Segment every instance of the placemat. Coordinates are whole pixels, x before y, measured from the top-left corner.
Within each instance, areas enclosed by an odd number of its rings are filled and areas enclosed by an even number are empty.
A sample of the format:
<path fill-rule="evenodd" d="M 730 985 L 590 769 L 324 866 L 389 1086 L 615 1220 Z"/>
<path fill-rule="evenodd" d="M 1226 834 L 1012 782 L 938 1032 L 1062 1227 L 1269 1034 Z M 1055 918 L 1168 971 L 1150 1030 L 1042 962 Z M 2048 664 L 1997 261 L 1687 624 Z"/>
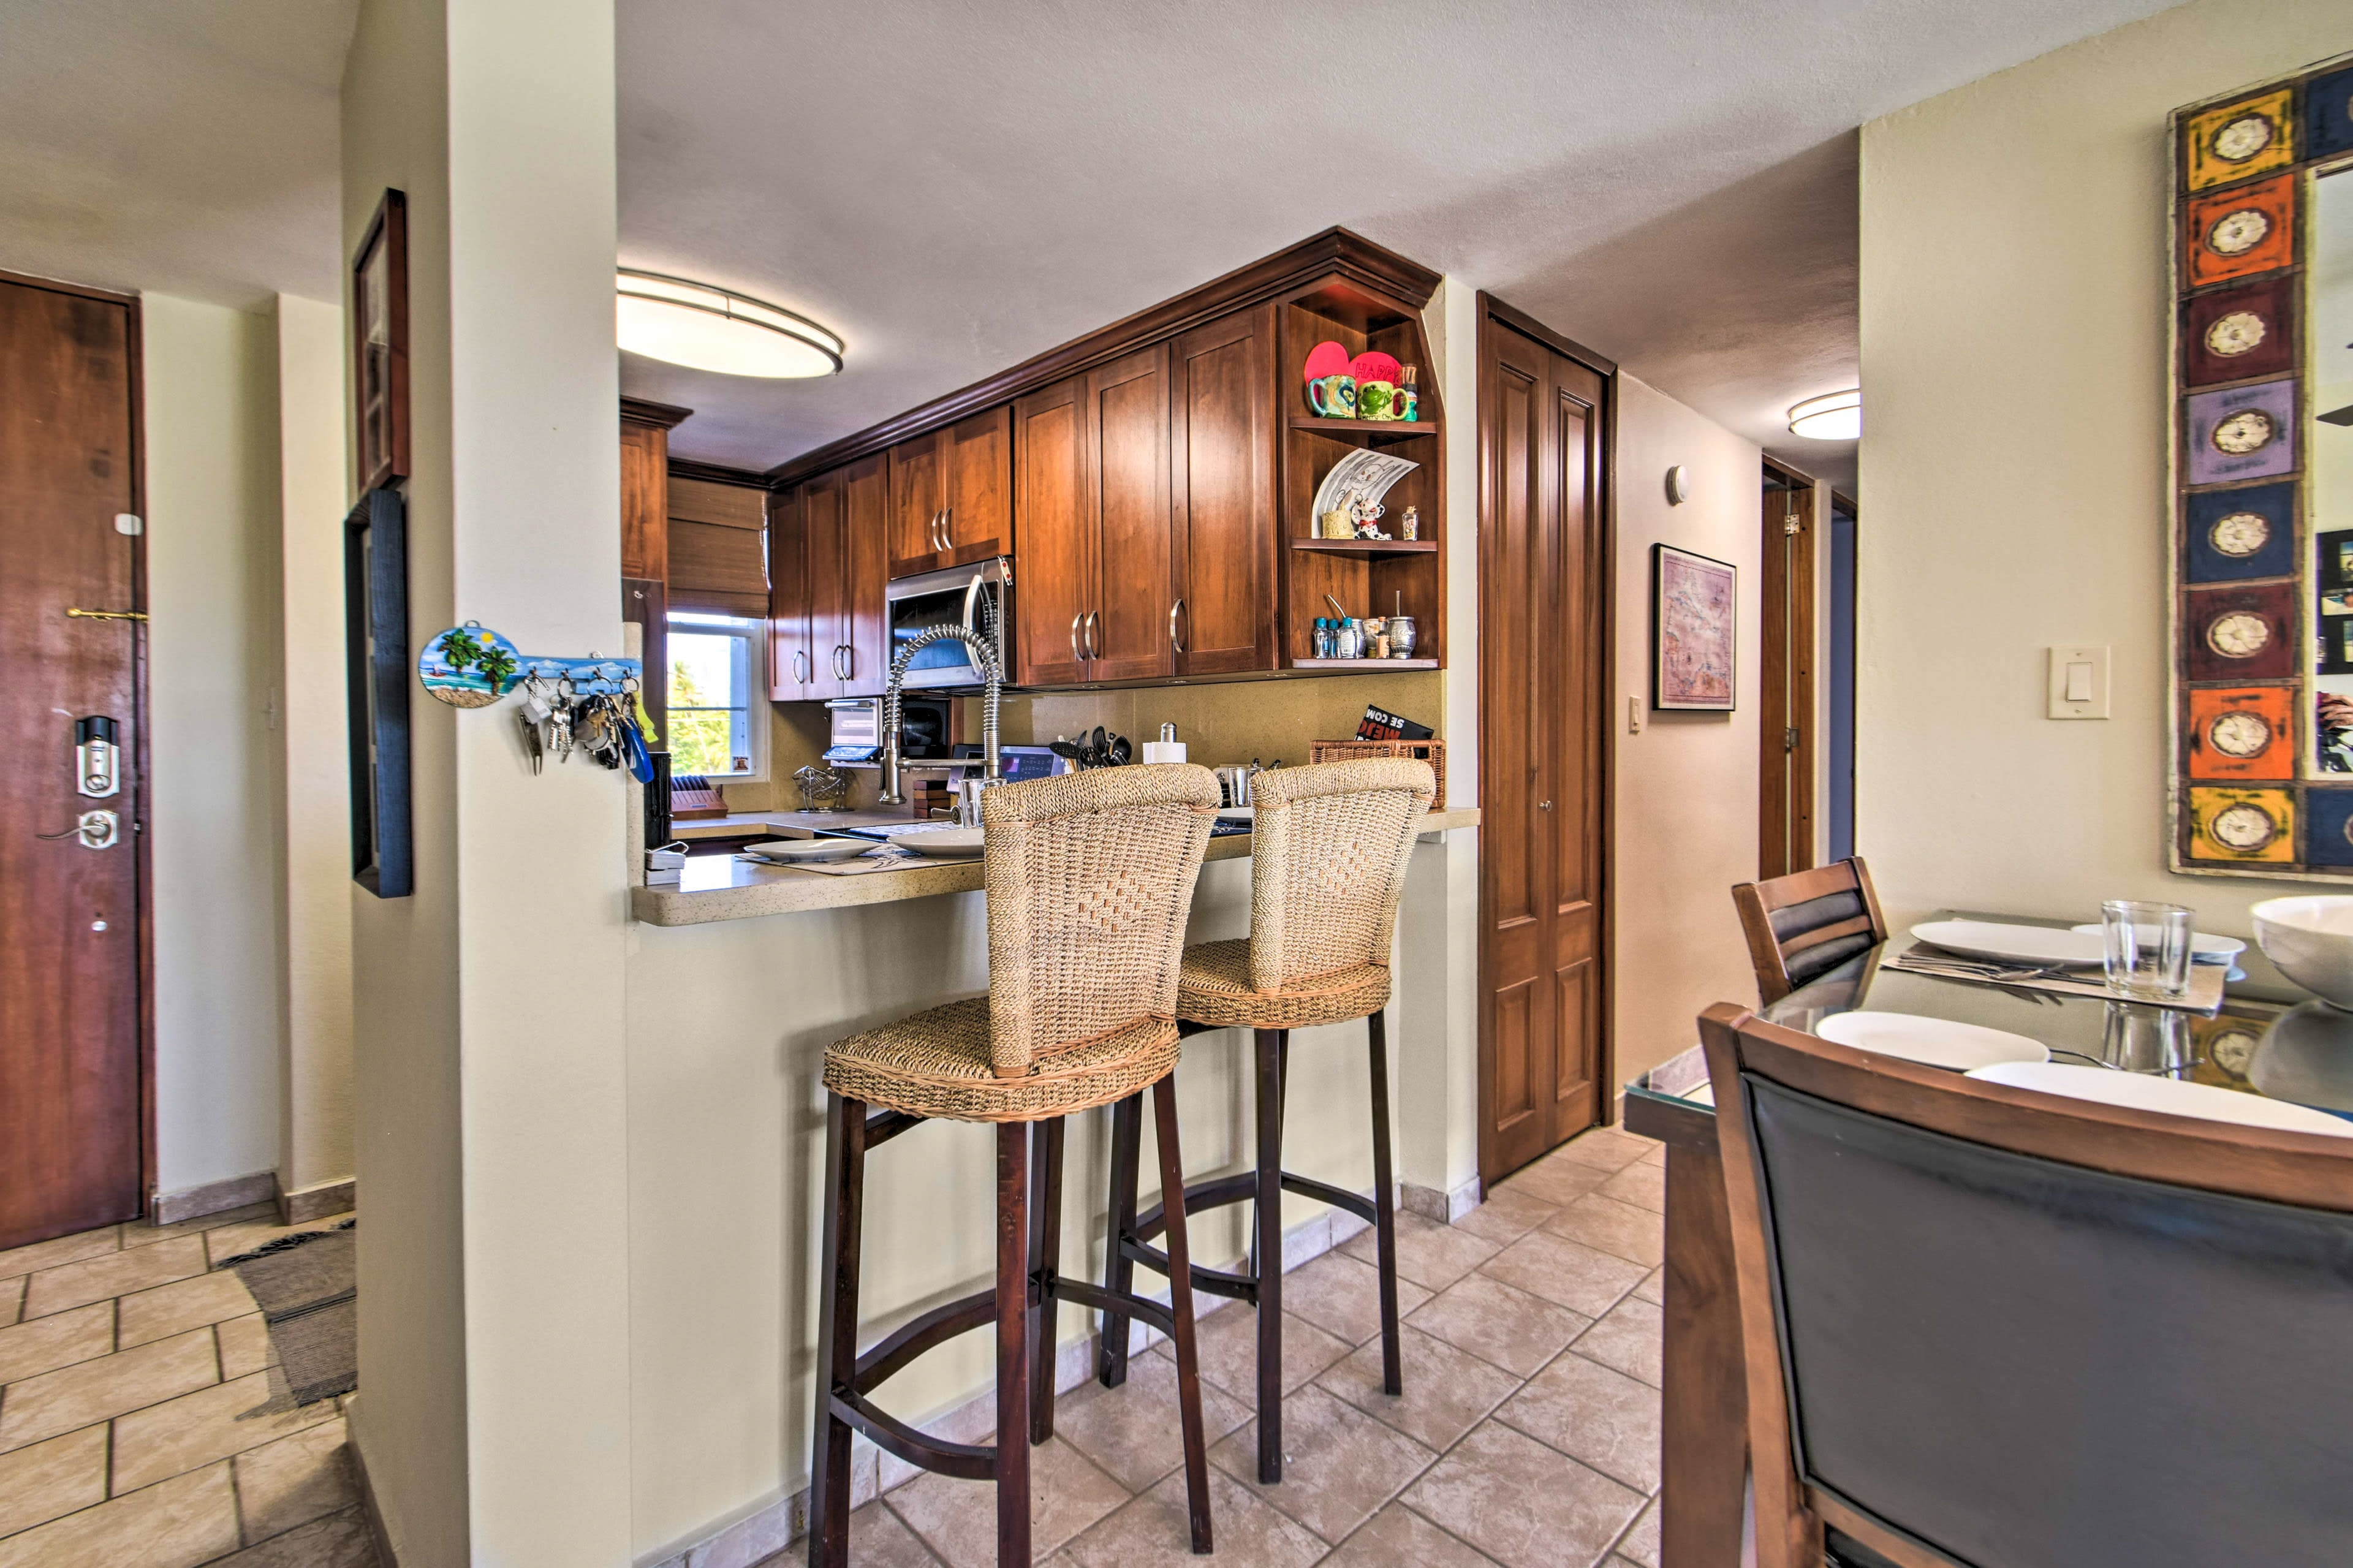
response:
<path fill-rule="evenodd" d="M 2228 965 L 2192 963 L 2188 993 L 2179 999 L 2158 1000 L 2126 996 L 2110 990 L 2099 970 L 2042 970 L 2031 965 L 2003 965 L 1992 961 L 1973 961 L 1916 941 L 1911 947 L 1884 958 L 1880 967 L 2000 987 L 2042 991 L 2055 994 L 2128 1002 L 2212 1016 L 2222 1005 Z"/>

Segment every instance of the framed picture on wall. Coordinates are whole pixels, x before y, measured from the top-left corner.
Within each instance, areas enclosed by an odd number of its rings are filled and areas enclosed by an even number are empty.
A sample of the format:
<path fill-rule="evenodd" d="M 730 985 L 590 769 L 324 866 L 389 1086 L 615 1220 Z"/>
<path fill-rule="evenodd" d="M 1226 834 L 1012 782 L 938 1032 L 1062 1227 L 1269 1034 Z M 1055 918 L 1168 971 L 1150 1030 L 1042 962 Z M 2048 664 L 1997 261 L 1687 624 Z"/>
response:
<path fill-rule="evenodd" d="M 1736 568 L 1732 564 L 1661 543 L 1653 545 L 1652 707 L 1667 710 L 1733 711 L 1736 703 Z"/>
<path fill-rule="evenodd" d="M 408 270 L 405 195 L 388 188 L 353 262 L 351 313 L 354 384 L 353 445 L 360 489 L 374 490 L 404 479 L 410 473 Z"/>
<path fill-rule="evenodd" d="M 381 487 L 365 493 L 344 521 L 347 694 L 353 879 L 382 899 L 406 897 L 413 889 L 413 854 L 411 830 L 405 502 L 399 491 Z"/>

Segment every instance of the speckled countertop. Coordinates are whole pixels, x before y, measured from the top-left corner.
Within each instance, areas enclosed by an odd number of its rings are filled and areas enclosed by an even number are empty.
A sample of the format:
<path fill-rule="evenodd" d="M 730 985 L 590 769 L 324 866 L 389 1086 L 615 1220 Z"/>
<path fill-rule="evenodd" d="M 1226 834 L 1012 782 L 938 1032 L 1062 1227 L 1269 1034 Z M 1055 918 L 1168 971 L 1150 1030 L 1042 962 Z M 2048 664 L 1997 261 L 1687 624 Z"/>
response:
<path fill-rule="evenodd" d="M 886 902 L 981 890 L 983 866 L 977 859 L 857 876 L 842 876 L 745 861 L 728 855 L 689 858 L 678 885 L 632 889 L 632 914 L 638 921 L 660 926 L 681 926 Z M 810 837 L 810 827 L 866 825 L 853 820 L 867 814 L 768 813 L 730 817 L 724 832 L 739 834 L 749 828 L 774 828 L 779 837 Z M 1424 819 L 1423 837 L 1479 825 L 1480 814 L 1474 807 L 1431 813 Z M 1205 856 L 1209 861 L 1248 858 L 1252 841 L 1247 834 L 1213 838 Z M 699 837 L 719 837 L 716 821 L 691 825 L 707 830 Z"/>

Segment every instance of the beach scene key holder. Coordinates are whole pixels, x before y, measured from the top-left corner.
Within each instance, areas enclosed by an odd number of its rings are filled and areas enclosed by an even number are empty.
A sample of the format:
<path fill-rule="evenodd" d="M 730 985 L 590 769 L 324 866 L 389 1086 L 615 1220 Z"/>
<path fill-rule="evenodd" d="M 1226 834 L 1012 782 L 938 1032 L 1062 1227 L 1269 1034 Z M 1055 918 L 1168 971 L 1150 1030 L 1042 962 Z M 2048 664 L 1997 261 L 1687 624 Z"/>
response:
<path fill-rule="evenodd" d="M 626 768 L 641 783 L 651 781 L 653 770 L 636 699 L 642 683 L 642 662 L 631 658 L 522 655 L 508 638 L 473 620 L 435 635 L 421 652 L 417 665 L 420 682 L 434 699 L 462 710 L 490 707 L 520 687 L 526 693 L 517 715 L 522 748 L 533 773 L 540 773 L 550 752 L 562 763 L 578 751 L 608 768 Z"/>

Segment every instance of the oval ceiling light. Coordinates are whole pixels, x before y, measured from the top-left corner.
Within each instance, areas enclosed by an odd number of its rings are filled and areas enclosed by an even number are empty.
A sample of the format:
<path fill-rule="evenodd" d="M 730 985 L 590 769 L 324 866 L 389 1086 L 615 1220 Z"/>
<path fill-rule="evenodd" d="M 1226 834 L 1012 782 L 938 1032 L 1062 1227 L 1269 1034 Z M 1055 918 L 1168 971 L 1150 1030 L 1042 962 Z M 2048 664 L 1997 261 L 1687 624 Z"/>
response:
<path fill-rule="evenodd" d="M 1797 436 L 1818 440 L 1858 440 L 1862 431 L 1861 395 L 1852 389 L 1804 400 L 1788 409 L 1788 429 Z"/>
<path fill-rule="evenodd" d="M 727 289 L 665 275 L 624 268 L 617 269 L 617 342 L 622 350 L 688 367 L 735 375 L 771 378 L 806 378 L 837 374 L 842 369 L 842 339 L 818 324 L 780 307 Z"/>

